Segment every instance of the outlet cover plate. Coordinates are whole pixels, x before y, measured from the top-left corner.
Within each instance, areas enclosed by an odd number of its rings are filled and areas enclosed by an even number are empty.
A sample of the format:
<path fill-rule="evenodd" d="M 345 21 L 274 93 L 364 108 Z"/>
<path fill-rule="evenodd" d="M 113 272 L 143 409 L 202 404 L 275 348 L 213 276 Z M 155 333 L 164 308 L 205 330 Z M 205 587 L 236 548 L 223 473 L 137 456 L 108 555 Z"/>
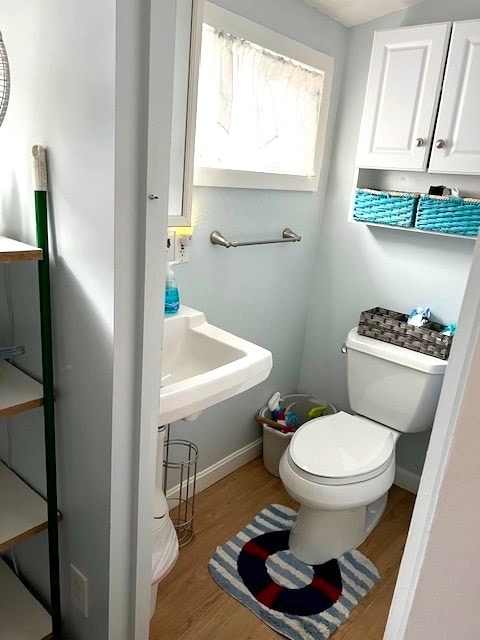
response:
<path fill-rule="evenodd" d="M 167 262 L 171 263 L 175 262 L 176 258 L 175 256 L 176 252 L 176 232 L 172 229 L 168 229 L 167 245 L 167 249 L 166 253 L 167 257 Z"/>
<path fill-rule="evenodd" d="M 72 563 L 70 566 L 71 570 L 70 581 L 72 602 L 82 613 L 84 617 L 88 617 L 88 580 Z"/>
<path fill-rule="evenodd" d="M 176 233 L 175 250 L 175 259 L 177 264 L 181 263 L 185 263 L 189 261 L 190 250 L 190 246 L 192 241 L 192 235 L 188 234 L 184 234 Z"/>

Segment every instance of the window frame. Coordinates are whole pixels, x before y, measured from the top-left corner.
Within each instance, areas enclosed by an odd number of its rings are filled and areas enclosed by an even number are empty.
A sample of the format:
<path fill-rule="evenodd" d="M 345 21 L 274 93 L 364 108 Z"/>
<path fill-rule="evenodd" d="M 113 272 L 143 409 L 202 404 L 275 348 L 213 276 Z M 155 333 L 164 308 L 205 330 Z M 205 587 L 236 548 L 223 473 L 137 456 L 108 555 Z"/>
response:
<path fill-rule="evenodd" d="M 209 2 L 204 2 L 203 22 L 209 25 L 241 37 L 269 50 L 320 70 L 324 73 L 324 83 L 318 125 L 313 176 L 304 176 L 298 175 L 200 167 L 194 166 L 194 186 L 211 186 L 233 188 L 268 189 L 279 190 L 317 191 L 322 167 L 333 77 L 334 61 L 332 57 L 269 29 Z"/>

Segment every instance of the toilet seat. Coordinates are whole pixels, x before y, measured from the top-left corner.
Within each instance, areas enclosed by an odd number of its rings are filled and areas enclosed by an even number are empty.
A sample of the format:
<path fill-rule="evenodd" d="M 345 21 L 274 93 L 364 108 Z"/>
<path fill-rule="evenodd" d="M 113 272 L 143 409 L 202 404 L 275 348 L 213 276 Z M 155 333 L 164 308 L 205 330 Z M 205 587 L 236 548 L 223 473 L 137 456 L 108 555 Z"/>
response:
<path fill-rule="evenodd" d="M 310 421 L 295 432 L 289 447 L 288 456 L 296 471 L 300 476 L 320 484 L 342 485 L 362 482 L 379 475 L 389 467 L 395 455 L 395 442 L 400 434 L 384 426 L 360 416 L 353 416 L 345 412 L 339 413 Z"/>

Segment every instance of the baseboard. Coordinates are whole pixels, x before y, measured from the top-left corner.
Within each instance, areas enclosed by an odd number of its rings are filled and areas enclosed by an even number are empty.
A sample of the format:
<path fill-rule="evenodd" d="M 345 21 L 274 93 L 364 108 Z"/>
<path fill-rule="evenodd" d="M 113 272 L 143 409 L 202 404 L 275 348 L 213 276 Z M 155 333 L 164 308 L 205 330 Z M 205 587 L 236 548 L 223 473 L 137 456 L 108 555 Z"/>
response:
<path fill-rule="evenodd" d="M 420 481 L 420 477 L 416 474 L 401 467 L 397 466 L 395 475 L 394 484 L 412 493 L 417 494 Z"/>
<path fill-rule="evenodd" d="M 205 469 L 197 474 L 196 492 L 197 494 L 214 484 L 256 458 L 261 455 L 263 438 L 260 438 L 255 441 L 243 447 Z M 173 498 L 178 497 L 180 486 L 179 484 L 167 491 L 167 498 Z"/>
<path fill-rule="evenodd" d="M 197 494 L 224 478 L 262 454 L 262 437 L 255 441 L 245 446 L 222 459 L 197 474 L 196 494 Z M 420 476 L 397 465 L 395 475 L 394 484 L 412 493 L 417 494 L 420 481 Z M 174 498 L 178 496 L 180 486 L 176 485 L 167 492 L 167 498 Z"/>

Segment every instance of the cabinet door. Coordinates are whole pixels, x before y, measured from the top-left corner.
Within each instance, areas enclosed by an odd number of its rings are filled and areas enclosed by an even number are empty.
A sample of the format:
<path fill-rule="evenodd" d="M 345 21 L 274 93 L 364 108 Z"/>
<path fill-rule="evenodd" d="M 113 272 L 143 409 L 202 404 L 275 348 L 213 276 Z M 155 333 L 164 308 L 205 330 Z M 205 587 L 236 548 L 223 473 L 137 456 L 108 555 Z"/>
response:
<path fill-rule="evenodd" d="M 392 169 L 425 170 L 430 149 L 447 48 L 451 22 L 375 32 L 356 162 L 358 167 Z"/>
<path fill-rule="evenodd" d="M 438 117 L 429 171 L 445 173 L 480 174 L 480 20 L 473 20 L 454 24 L 442 95 Z"/>

